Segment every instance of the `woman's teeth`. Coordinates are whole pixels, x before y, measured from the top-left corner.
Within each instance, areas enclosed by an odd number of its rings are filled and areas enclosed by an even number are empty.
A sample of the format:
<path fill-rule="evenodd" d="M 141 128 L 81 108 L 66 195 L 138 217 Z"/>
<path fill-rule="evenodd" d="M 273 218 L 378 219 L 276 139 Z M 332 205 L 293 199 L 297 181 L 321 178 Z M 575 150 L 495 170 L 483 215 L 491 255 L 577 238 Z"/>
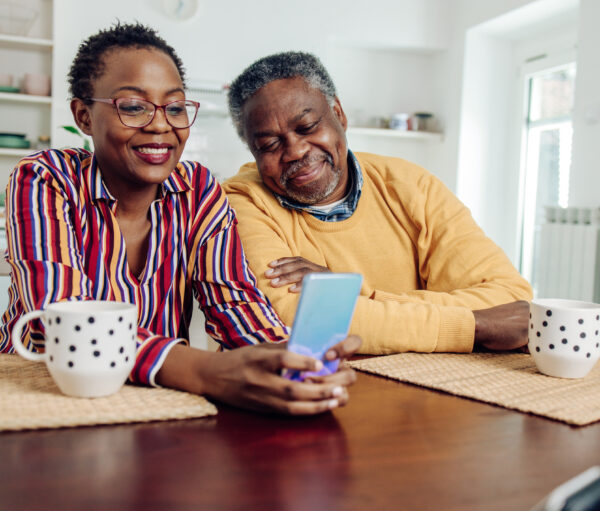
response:
<path fill-rule="evenodd" d="M 168 152 L 168 148 L 165 147 L 163 148 L 139 147 L 137 149 L 140 153 L 147 154 L 165 154 Z"/>

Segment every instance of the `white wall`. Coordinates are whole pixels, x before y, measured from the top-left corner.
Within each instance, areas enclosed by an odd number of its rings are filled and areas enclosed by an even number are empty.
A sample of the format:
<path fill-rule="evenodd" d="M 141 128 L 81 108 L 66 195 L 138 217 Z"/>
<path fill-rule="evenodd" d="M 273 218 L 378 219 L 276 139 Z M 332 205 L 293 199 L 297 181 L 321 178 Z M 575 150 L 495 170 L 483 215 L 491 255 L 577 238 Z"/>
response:
<path fill-rule="evenodd" d="M 433 103 L 426 86 L 407 87 L 399 69 L 408 68 L 410 75 L 429 75 L 428 64 L 408 56 L 399 62 L 393 52 L 371 52 L 363 58 L 347 57 L 348 48 L 416 49 L 420 52 L 440 49 L 446 44 L 448 31 L 446 16 L 451 3 L 444 0 L 372 0 L 367 7 L 363 2 L 343 0 L 306 0 L 294 3 L 286 3 L 275 0 L 231 1 L 220 2 L 201 0 L 199 11 L 193 19 L 182 22 L 172 21 L 163 15 L 160 0 L 107 0 L 100 2 L 85 1 L 86 9 L 81 8 L 81 0 L 54 0 L 56 5 L 54 28 L 55 50 L 53 73 L 53 87 L 56 99 L 53 109 L 53 143 L 60 145 L 78 144 L 78 140 L 57 127 L 72 122 L 67 100 L 68 94 L 65 77 L 79 42 L 92 33 L 113 23 L 117 16 L 122 21 L 138 20 L 156 28 L 181 56 L 190 78 L 229 82 L 256 58 L 288 48 L 315 52 L 330 70 L 340 90 L 340 97 L 345 108 L 391 114 L 398 110 L 411 112 Z M 248 152 L 237 141 L 232 130 L 219 125 L 218 129 L 230 150 L 220 162 L 214 153 L 208 155 L 212 169 L 221 177 L 235 173 L 238 165 L 249 158 Z M 423 161 L 427 150 L 424 145 L 409 145 L 412 155 Z M 375 67 L 369 60 L 379 61 Z"/>
<path fill-rule="evenodd" d="M 520 58 L 527 51 L 533 51 L 537 48 L 548 53 L 554 50 L 555 45 L 572 46 L 576 36 L 577 0 L 540 0 L 520 6 L 515 2 L 493 2 L 495 16 L 490 18 L 492 3 L 484 3 L 491 9 L 485 15 L 482 4 L 465 1 L 461 5 L 467 11 L 458 16 L 458 29 L 452 49 L 458 64 L 457 45 L 464 44 L 464 56 L 462 62 L 462 82 L 459 87 L 461 98 L 459 102 L 449 100 L 444 103 L 452 108 L 459 108 L 460 125 L 447 127 L 446 139 L 453 142 L 446 153 L 446 161 L 452 160 L 452 150 L 457 149 L 456 188 L 459 197 L 470 207 L 475 218 L 487 234 L 502 247 L 514 263 L 518 262 L 519 246 L 519 200 L 521 184 L 518 152 L 522 123 L 521 112 L 515 109 L 520 100 L 518 86 Z M 507 12 L 497 11 L 500 3 L 511 7 Z"/>
<path fill-rule="evenodd" d="M 600 31 L 598 27 L 600 20 L 600 0 L 580 0 L 578 34 L 578 46 L 577 69 L 573 124 L 574 130 L 572 168 L 570 176 L 570 190 L 569 205 L 576 206 L 589 206 L 598 207 L 600 203 L 600 67 L 598 53 L 600 46 Z"/>
<path fill-rule="evenodd" d="M 270 0 L 215 2 L 201 0 L 197 17 L 185 22 L 171 21 L 160 13 L 161 0 L 87 2 L 84 10 L 79 0 L 56 0 L 54 35 L 56 43 L 52 85 L 58 99 L 54 106 L 54 126 L 71 123 L 64 78 L 78 43 L 89 34 L 112 23 L 117 17 L 124 21 L 136 19 L 156 27 L 181 55 L 190 77 L 228 82 L 257 57 L 286 48 L 313 51 L 322 58 L 337 83 L 343 105 L 350 117 L 366 118 L 401 111 L 423 109 L 435 112 L 445 132 L 441 145 L 368 140 L 354 137 L 349 141 L 358 147 L 404 156 L 428 167 L 466 202 L 488 234 L 515 259 L 516 207 L 518 184 L 515 156 L 510 154 L 510 116 L 506 107 L 514 90 L 503 96 L 496 92 L 513 78 L 508 62 L 516 38 L 539 37 L 540 19 L 549 13 L 559 13 L 551 18 L 571 24 L 571 13 L 562 20 L 560 13 L 577 11 L 578 0 L 373 0 L 367 5 L 360 1 L 320 0 L 286 3 Z M 581 9 L 572 184 L 572 202 L 593 204 L 600 174 L 593 171 L 597 159 L 599 125 L 593 118 L 600 108 L 600 78 L 595 53 L 599 43 L 595 23 L 599 18 L 599 0 L 581 0 Z M 229 156 L 216 170 L 219 175 L 230 175 L 238 165 L 231 162 L 249 158 L 230 128 L 220 126 Z M 473 113 L 488 120 L 483 133 L 471 122 Z M 469 74 L 480 65 L 476 89 L 470 88 Z M 54 140 L 69 144 L 67 133 L 54 131 Z M 465 53 L 465 42 L 471 38 L 470 52 Z M 486 58 L 484 49 L 495 58 Z M 464 147 L 459 154 L 460 139 Z"/>

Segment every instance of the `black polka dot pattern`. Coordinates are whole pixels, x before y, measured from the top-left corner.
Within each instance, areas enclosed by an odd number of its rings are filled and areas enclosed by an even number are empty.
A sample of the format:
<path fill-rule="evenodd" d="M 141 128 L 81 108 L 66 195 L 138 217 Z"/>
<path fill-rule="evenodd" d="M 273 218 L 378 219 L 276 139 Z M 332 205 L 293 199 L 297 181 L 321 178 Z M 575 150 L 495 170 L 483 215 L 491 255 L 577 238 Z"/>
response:
<path fill-rule="evenodd" d="M 91 308 L 79 316 L 74 316 L 69 313 L 64 314 L 60 313 L 45 317 L 46 327 L 49 332 L 47 349 L 48 355 L 48 363 L 52 363 L 53 367 L 80 372 L 86 372 L 90 367 L 92 371 L 100 370 L 109 370 L 114 373 L 126 369 L 128 373 L 135 358 L 136 347 L 135 343 L 137 335 L 134 314 L 125 314 L 114 316 L 112 320 L 107 320 L 107 316 L 97 314 Z"/>
<path fill-rule="evenodd" d="M 592 362 L 600 357 L 600 329 L 599 325 L 600 319 L 600 314 L 584 311 L 576 316 L 566 315 L 563 309 L 555 309 L 548 307 L 533 306 L 532 311 L 529 316 L 529 349 L 534 355 L 546 353 L 555 356 L 570 354 L 571 359 L 576 356 L 578 360 L 586 361 L 590 358 Z"/>

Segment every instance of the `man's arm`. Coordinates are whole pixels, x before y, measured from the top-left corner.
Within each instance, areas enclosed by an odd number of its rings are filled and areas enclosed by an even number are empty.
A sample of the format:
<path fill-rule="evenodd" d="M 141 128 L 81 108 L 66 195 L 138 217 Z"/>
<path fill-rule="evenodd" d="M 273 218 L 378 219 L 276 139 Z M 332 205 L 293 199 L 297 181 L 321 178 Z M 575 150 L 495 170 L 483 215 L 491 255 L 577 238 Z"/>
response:
<path fill-rule="evenodd" d="M 509 350 L 521 347 L 527 342 L 527 328 L 529 309 L 529 304 L 525 299 L 485 309 L 473 311 L 475 322 L 475 328 L 474 343 L 492 350 Z M 290 293 L 300 293 L 302 286 L 302 279 L 308 273 L 329 272 L 328 268 L 313 263 L 301 257 L 286 257 L 271 262 L 265 274 L 270 281 L 271 287 L 282 287 L 289 286 Z"/>
<path fill-rule="evenodd" d="M 423 224 L 420 237 L 416 242 L 419 252 L 419 272 L 427 288 L 395 293 L 364 287 L 358 301 L 351 332 L 363 338 L 362 352 L 379 354 L 406 351 L 444 351 L 467 352 L 472 350 L 476 328 L 476 316 L 472 311 L 481 311 L 476 315 L 485 319 L 487 313 L 482 311 L 496 306 L 530 298 L 531 292 L 529 285 L 519 275 L 499 248 L 477 227 L 466 208 L 442 185 L 436 201 L 423 201 L 422 210 L 414 213 L 421 216 Z M 310 243 L 300 251 L 291 232 L 292 226 L 284 225 L 271 212 L 276 206 L 260 194 L 253 194 L 244 186 L 225 185 L 240 222 L 239 229 L 250 264 L 258 279 L 260 288 L 265 292 L 284 321 L 291 325 L 299 296 L 281 281 L 273 286 L 274 273 L 266 274 L 272 261 L 303 256 L 314 266 L 328 267 L 328 263 L 316 245 L 313 250 Z M 494 334 L 481 323 L 481 340 L 487 339 L 487 346 L 494 349 L 525 342 L 519 333 L 504 338 L 512 339 L 509 343 L 492 341 Z M 451 207 L 442 210 L 446 218 L 436 218 L 436 204 L 449 202 Z M 448 224 L 455 230 L 460 223 L 461 240 L 451 233 Z M 351 268 L 338 269 L 331 267 L 327 269 L 342 271 L 356 271 Z M 524 311 L 522 303 L 513 307 Z M 438 225 L 425 225 L 427 219 Z M 339 250 L 351 250 L 350 246 Z"/>

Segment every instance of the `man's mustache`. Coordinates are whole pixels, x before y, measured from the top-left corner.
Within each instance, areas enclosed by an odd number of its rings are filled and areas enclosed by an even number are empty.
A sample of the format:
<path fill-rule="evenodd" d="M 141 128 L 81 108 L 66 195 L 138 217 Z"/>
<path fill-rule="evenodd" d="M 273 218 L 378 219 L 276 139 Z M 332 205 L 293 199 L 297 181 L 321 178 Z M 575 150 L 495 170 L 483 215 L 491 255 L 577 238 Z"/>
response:
<path fill-rule="evenodd" d="M 286 168 L 282 174 L 281 179 L 282 184 L 292 177 L 298 172 L 304 168 L 313 164 L 320 161 L 324 161 L 328 163 L 333 167 L 333 158 L 327 152 L 322 154 L 312 155 L 309 154 L 304 156 L 302 159 L 292 163 L 289 167 Z"/>

